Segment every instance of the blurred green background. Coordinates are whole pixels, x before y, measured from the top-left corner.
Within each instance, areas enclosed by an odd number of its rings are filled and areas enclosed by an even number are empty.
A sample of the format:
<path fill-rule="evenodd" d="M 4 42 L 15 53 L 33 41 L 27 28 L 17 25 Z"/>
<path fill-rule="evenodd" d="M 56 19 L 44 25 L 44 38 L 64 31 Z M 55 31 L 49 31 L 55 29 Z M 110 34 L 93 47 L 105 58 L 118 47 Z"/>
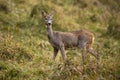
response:
<path fill-rule="evenodd" d="M 83 79 L 81 74 L 82 68 L 81 51 L 79 50 L 67 50 L 67 61 L 63 63 L 60 53 L 59 54 L 55 62 L 52 59 L 53 54 L 53 50 L 47 39 L 46 31 L 44 21 L 41 15 L 41 10 L 45 10 L 49 13 L 54 10 L 55 14 L 53 20 L 53 29 L 57 31 L 71 31 L 75 30 L 84 29 L 88 30 L 94 33 L 95 35 L 95 43 L 93 44 L 93 48 L 98 52 L 100 53 L 100 63 L 98 72 L 96 73 L 95 69 L 96 65 L 95 62 L 96 62 L 95 58 L 88 54 L 86 59 L 87 61 L 85 66 L 86 80 L 94 80 L 98 77 L 102 80 L 116 80 L 120 79 L 120 23 L 120 0 L 0 0 L 0 80 L 79 80 Z"/>

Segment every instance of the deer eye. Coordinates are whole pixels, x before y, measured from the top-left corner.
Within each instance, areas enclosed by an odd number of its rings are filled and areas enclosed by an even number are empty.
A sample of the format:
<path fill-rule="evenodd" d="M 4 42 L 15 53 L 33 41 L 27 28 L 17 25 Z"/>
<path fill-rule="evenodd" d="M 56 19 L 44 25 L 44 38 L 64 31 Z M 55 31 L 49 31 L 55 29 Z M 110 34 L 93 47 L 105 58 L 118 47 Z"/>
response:
<path fill-rule="evenodd" d="M 45 17 L 45 20 L 47 20 L 47 17 Z"/>

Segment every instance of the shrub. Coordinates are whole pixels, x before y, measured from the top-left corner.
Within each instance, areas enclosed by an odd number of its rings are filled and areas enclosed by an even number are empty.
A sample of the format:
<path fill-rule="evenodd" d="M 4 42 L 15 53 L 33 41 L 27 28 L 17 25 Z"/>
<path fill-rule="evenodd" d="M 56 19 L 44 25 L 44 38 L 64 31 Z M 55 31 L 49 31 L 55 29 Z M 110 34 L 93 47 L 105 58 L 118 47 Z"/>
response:
<path fill-rule="evenodd" d="M 14 3 L 10 0 L 0 0 L 0 11 L 2 11 L 6 13 L 7 13 L 11 12 L 14 5 Z"/>
<path fill-rule="evenodd" d="M 6 61 L 11 60 L 19 62 L 22 62 L 32 60 L 32 54 L 31 56 L 30 52 L 28 52 L 24 49 L 25 48 L 15 44 L 18 44 L 15 42 L 14 41 L 10 35 L 9 36 L 3 35 L 1 32 L 0 39 L 0 60 L 5 61 L 3 60 L 8 60 Z"/>
<path fill-rule="evenodd" d="M 113 17 L 114 18 L 111 18 L 108 24 L 108 28 L 106 29 L 108 29 L 107 34 L 109 34 L 109 35 L 114 37 L 115 38 L 120 39 L 120 25 L 117 21 L 117 19 Z"/>

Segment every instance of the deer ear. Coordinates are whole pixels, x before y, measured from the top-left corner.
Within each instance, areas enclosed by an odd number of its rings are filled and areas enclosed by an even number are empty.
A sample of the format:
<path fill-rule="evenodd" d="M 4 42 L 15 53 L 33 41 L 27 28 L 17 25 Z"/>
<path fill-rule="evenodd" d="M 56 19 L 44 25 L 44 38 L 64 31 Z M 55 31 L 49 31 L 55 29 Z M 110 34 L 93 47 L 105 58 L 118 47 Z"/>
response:
<path fill-rule="evenodd" d="M 55 12 L 53 11 L 49 14 L 52 18 Z"/>
<path fill-rule="evenodd" d="M 41 12 L 43 17 L 45 18 L 47 15 L 46 11 L 42 10 Z"/>

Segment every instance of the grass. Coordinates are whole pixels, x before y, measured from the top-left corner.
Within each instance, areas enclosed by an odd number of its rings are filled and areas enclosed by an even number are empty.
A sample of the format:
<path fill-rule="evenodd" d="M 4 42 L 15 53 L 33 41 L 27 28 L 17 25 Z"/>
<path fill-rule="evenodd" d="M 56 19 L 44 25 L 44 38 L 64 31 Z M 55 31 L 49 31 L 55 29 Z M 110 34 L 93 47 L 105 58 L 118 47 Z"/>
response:
<path fill-rule="evenodd" d="M 81 80 L 82 78 L 82 62 L 81 51 L 77 49 L 78 50 L 67 50 L 67 59 L 64 63 L 61 58 L 60 51 L 57 57 L 55 63 L 52 59 L 53 54 L 53 50 L 47 39 L 45 27 L 44 22 L 41 15 L 40 16 L 40 11 L 43 9 L 50 11 L 54 9 L 55 13 L 53 21 L 53 28 L 54 30 L 65 31 L 79 30 L 80 28 L 85 29 L 92 31 L 95 34 L 96 38 L 93 47 L 95 49 L 100 53 L 100 62 L 98 71 L 96 74 L 96 59 L 89 54 L 87 54 L 86 63 L 85 68 L 86 80 L 94 80 L 98 77 L 98 75 L 101 80 L 116 80 L 119 78 L 120 74 L 120 64 L 119 60 L 120 56 L 120 41 L 107 33 L 106 33 L 108 28 L 109 22 L 106 21 L 108 21 L 111 14 L 111 11 L 107 10 L 108 6 L 104 5 L 99 1 L 95 0 L 91 3 L 89 3 L 89 0 L 82 1 L 80 4 L 76 3 L 77 2 L 73 3 L 72 0 L 66 2 L 57 0 L 55 1 L 52 0 L 41 3 L 41 1 L 37 0 L 32 0 L 26 1 L 22 0 L 16 1 L 12 0 L 13 4 L 17 4 L 12 10 L 12 12 L 8 13 L 0 12 L 0 80 Z M 107 11 L 110 15 L 107 16 L 107 17 L 104 22 L 104 18 L 103 15 L 107 14 L 103 12 Z M 29 16 L 35 7 L 35 13 L 33 12 L 34 16 Z M 94 1 L 96 1 L 101 5 L 93 5 Z M 35 6 L 37 6 L 37 10 L 36 8 Z M 104 8 L 99 8 L 102 7 Z"/>

